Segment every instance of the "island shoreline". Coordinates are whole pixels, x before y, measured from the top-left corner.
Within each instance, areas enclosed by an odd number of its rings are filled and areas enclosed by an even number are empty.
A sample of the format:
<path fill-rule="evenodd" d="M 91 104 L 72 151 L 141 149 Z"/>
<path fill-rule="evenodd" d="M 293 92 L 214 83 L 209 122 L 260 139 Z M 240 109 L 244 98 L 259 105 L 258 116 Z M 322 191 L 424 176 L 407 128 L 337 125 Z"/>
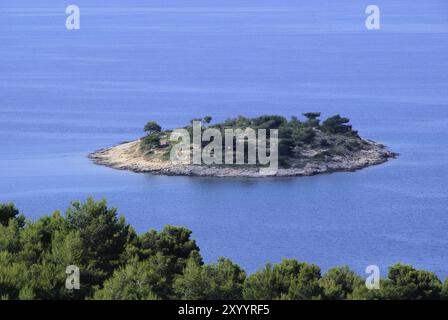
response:
<path fill-rule="evenodd" d="M 87 155 L 95 164 L 119 170 L 156 175 L 175 176 L 205 177 L 224 178 L 258 178 L 281 177 L 299 177 L 312 176 L 320 174 L 329 174 L 337 172 L 354 172 L 370 166 L 379 165 L 397 157 L 399 154 L 388 150 L 384 145 L 371 140 L 364 139 L 369 144 L 370 150 L 361 150 L 355 158 L 351 159 L 343 159 L 339 162 L 334 161 L 326 162 L 324 161 L 307 164 L 304 168 L 279 168 L 275 175 L 260 174 L 258 168 L 248 167 L 242 167 L 245 165 L 221 166 L 193 165 L 185 165 L 173 164 L 169 161 L 156 161 L 146 156 L 140 149 L 140 139 L 132 141 L 123 142 L 111 147 L 100 149 Z"/>

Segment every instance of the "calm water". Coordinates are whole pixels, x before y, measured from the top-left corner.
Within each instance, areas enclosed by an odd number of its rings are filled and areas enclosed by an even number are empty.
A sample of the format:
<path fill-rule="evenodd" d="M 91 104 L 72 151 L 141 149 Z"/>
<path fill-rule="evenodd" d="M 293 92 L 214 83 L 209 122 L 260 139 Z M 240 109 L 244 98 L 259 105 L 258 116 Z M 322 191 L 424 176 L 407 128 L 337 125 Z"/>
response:
<path fill-rule="evenodd" d="M 14 0 L 0 3 L 0 202 L 13 201 L 28 215 L 34 218 L 66 207 L 70 200 L 105 197 L 140 232 L 170 224 L 190 227 L 208 263 L 226 255 L 252 272 L 268 261 L 276 262 L 285 257 L 316 263 L 325 268 L 345 263 L 361 273 L 368 264 L 378 264 L 385 274 L 388 265 L 399 261 L 437 272 L 442 277 L 448 276 L 448 64 L 448 4 L 445 0 L 415 1 L 374 1 L 382 10 L 382 30 L 374 32 L 364 29 L 366 1 L 312 1 L 298 5 L 296 1 L 171 1 L 122 1 L 76 0 L 81 9 L 81 31 L 65 31 L 65 4 L 54 1 Z M 288 116 L 319 109 L 326 116 L 338 112 L 350 118 L 362 136 L 381 141 L 402 156 L 388 163 L 353 173 L 341 173 L 303 178 L 254 180 L 175 177 L 161 177 L 117 171 L 93 165 L 85 156 L 91 151 L 141 136 L 144 122 L 153 118 L 167 128 L 183 125 L 191 118 L 209 115 L 220 121 L 230 116 L 276 113 Z"/>

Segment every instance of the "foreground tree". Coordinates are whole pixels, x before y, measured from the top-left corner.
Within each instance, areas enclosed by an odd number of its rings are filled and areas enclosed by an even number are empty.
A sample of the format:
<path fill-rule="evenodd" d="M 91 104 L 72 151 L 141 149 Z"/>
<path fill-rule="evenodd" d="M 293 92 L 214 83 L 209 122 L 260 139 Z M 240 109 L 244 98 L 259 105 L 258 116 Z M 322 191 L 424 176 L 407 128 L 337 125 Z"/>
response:
<path fill-rule="evenodd" d="M 321 290 L 319 286 L 320 270 L 317 266 L 299 262 L 295 260 L 285 259 L 279 264 L 272 265 L 268 263 L 265 268 L 257 272 L 248 278 L 244 284 L 243 295 L 245 299 L 265 300 L 282 299 L 318 299 L 321 295 Z"/>
<path fill-rule="evenodd" d="M 322 298 L 322 289 L 319 284 L 319 281 L 321 277 L 321 272 L 319 267 L 315 265 L 304 264 L 299 272 L 295 278 L 291 282 L 288 293 L 286 297 L 287 299 L 296 300 L 314 300 Z"/>
<path fill-rule="evenodd" d="M 416 269 L 409 265 L 398 264 L 390 267 L 387 279 L 381 281 L 381 290 L 367 290 L 362 279 L 347 267 L 332 268 L 322 276 L 318 266 L 287 259 L 277 264 L 267 264 L 265 268 L 247 277 L 243 269 L 228 259 L 222 258 L 215 264 L 204 264 L 195 241 L 191 239 L 191 230 L 181 227 L 167 226 L 160 232 L 151 230 L 138 236 L 123 218 L 118 217 L 116 209 L 108 208 L 105 200 L 97 202 L 90 198 L 85 203 L 73 202 L 64 215 L 57 212 L 34 221 L 23 222 L 17 209 L 11 204 L 1 206 L 3 221 L 0 225 L 0 299 L 9 299 L 171 299 L 365 299 L 448 299 L 448 279 L 443 285 L 434 273 Z M 69 290 L 65 287 L 66 267 L 75 264 L 81 271 L 81 290 Z"/>
<path fill-rule="evenodd" d="M 318 127 L 320 122 L 320 120 L 318 119 L 321 115 L 321 113 L 319 112 L 306 112 L 308 113 L 303 113 L 303 114 L 307 119 L 305 123 L 304 124 L 309 127 Z"/>
<path fill-rule="evenodd" d="M 447 278 L 444 283 L 442 289 L 441 294 L 441 298 L 445 300 L 448 300 L 448 278 Z"/>
<path fill-rule="evenodd" d="M 95 202 L 91 197 L 85 203 L 73 202 L 66 212 L 66 227 L 68 231 L 77 231 L 79 233 L 84 251 L 84 260 L 87 265 L 93 269 L 98 271 L 101 276 L 97 280 L 101 282 L 107 277 L 111 275 L 114 269 L 118 267 L 123 261 L 121 259 L 127 244 L 136 235 L 132 228 L 126 223 L 123 217 L 118 217 L 116 208 L 109 209 L 105 200 Z"/>
<path fill-rule="evenodd" d="M 210 116 L 205 116 L 203 119 L 203 120 L 206 124 L 210 124 L 212 120 L 212 117 Z"/>
<path fill-rule="evenodd" d="M 356 289 L 364 285 L 364 281 L 362 279 L 346 266 L 333 268 L 327 271 L 320 281 L 320 285 L 322 289 L 323 293 L 323 298 L 331 300 L 342 300 L 351 298 L 352 294 L 356 292 Z"/>
<path fill-rule="evenodd" d="M 410 299 L 421 300 L 432 300 L 442 298 L 442 284 L 441 282 L 434 273 L 422 270 L 417 270 L 410 265 L 396 264 L 389 268 L 388 279 L 384 281 L 380 291 L 375 294 L 372 298 L 383 299 L 406 300 Z"/>
<path fill-rule="evenodd" d="M 323 122 L 321 127 L 323 131 L 325 131 L 334 134 L 343 134 L 352 133 L 352 126 L 347 124 L 351 121 L 348 118 L 342 117 L 339 114 L 334 116 L 330 117 Z"/>
<path fill-rule="evenodd" d="M 95 299 L 106 300 L 155 300 L 161 297 L 167 297 L 167 292 L 166 287 L 168 286 L 167 279 L 167 258 L 162 255 L 156 255 L 142 262 L 137 259 L 132 259 L 127 265 L 116 270 L 111 278 L 105 281 L 103 288 L 95 293 Z"/>

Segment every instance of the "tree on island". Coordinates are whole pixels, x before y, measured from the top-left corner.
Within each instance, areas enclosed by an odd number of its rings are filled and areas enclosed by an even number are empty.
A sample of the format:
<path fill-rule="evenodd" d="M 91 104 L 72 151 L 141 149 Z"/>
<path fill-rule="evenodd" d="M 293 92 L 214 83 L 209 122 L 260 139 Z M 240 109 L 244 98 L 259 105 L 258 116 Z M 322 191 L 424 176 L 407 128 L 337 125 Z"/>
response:
<path fill-rule="evenodd" d="M 350 120 L 345 117 L 341 117 L 338 113 L 337 115 L 330 117 L 323 122 L 322 125 L 322 129 L 327 132 L 334 134 L 340 133 L 344 134 L 352 131 L 352 126 L 348 124 Z"/>
<path fill-rule="evenodd" d="M 203 119 L 204 122 L 208 124 L 212 121 L 212 117 L 210 116 L 205 116 Z"/>
<path fill-rule="evenodd" d="M 307 118 L 307 121 L 304 123 L 308 126 L 313 127 L 318 127 L 321 120 L 317 119 L 321 116 L 321 112 L 307 112 L 302 114 Z"/>
<path fill-rule="evenodd" d="M 160 133 L 162 128 L 161 127 L 157 122 L 153 121 L 149 121 L 144 127 L 144 131 L 148 133 L 149 134 Z"/>

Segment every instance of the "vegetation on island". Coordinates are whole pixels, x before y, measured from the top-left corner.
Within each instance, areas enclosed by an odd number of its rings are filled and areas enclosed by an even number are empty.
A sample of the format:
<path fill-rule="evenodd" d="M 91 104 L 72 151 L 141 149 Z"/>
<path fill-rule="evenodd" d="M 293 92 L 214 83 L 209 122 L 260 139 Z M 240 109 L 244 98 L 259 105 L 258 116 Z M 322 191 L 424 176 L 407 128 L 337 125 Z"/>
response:
<path fill-rule="evenodd" d="M 363 149 L 366 145 L 365 141 L 359 137 L 358 132 L 353 129 L 348 118 L 337 115 L 332 116 L 321 122 L 319 118 L 322 114 L 318 112 L 307 112 L 302 115 L 306 118 L 301 120 L 295 116 L 288 119 L 282 116 L 274 115 L 268 115 L 251 118 L 242 116 L 225 120 L 224 122 L 211 124 L 213 118 L 209 116 L 191 120 L 190 124 L 185 127 L 192 136 L 192 121 L 201 121 L 203 131 L 207 128 L 219 129 L 224 137 L 224 129 L 242 129 L 251 128 L 255 130 L 262 129 L 267 129 L 267 135 L 269 139 L 269 129 L 278 129 L 279 145 L 278 149 L 280 165 L 285 168 L 302 166 L 306 163 L 299 160 L 322 160 L 334 156 L 344 156 Z M 162 131 L 161 126 L 154 121 L 150 121 L 145 125 L 144 130 L 147 134 L 141 140 L 140 146 L 142 151 L 148 154 L 153 154 L 155 150 L 163 159 L 168 159 L 172 147 L 174 143 L 169 141 L 170 130 Z M 310 159 L 308 150 L 316 151 Z"/>
<path fill-rule="evenodd" d="M 105 200 L 97 202 L 90 198 L 84 203 L 72 202 L 64 214 L 57 211 L 50 216 L 44 216 L 36 221 L 27 220 L 13 204 L 0 205 L 0 299 L 121 299 L 281 299 L 448 299 L 448 280 L 442 283 L 434 273 L 416 269 L 409 265 L 397 264 L 390 267 L 387 279 L 381 280 L 380 290 L 368 290 L 364 284 L 364 279 L 345 266 L 333 268 L 323 273 L 317 265 L 286 259 L 276 264 L 269 264 L 250 276 L 239 266 L 227 258 L 220 258 L 217 263 L 205 264 L 196 243 L 191 237 L 191 231 L 183 227 L 167 226 L 161 231 L 152 230 L 138 235 L 124 218 L 119 216 L 115 208 L 108 208 Z M 80 268 L 80 290 L 66 290 L 66 266 L 75 265 Z"/>

